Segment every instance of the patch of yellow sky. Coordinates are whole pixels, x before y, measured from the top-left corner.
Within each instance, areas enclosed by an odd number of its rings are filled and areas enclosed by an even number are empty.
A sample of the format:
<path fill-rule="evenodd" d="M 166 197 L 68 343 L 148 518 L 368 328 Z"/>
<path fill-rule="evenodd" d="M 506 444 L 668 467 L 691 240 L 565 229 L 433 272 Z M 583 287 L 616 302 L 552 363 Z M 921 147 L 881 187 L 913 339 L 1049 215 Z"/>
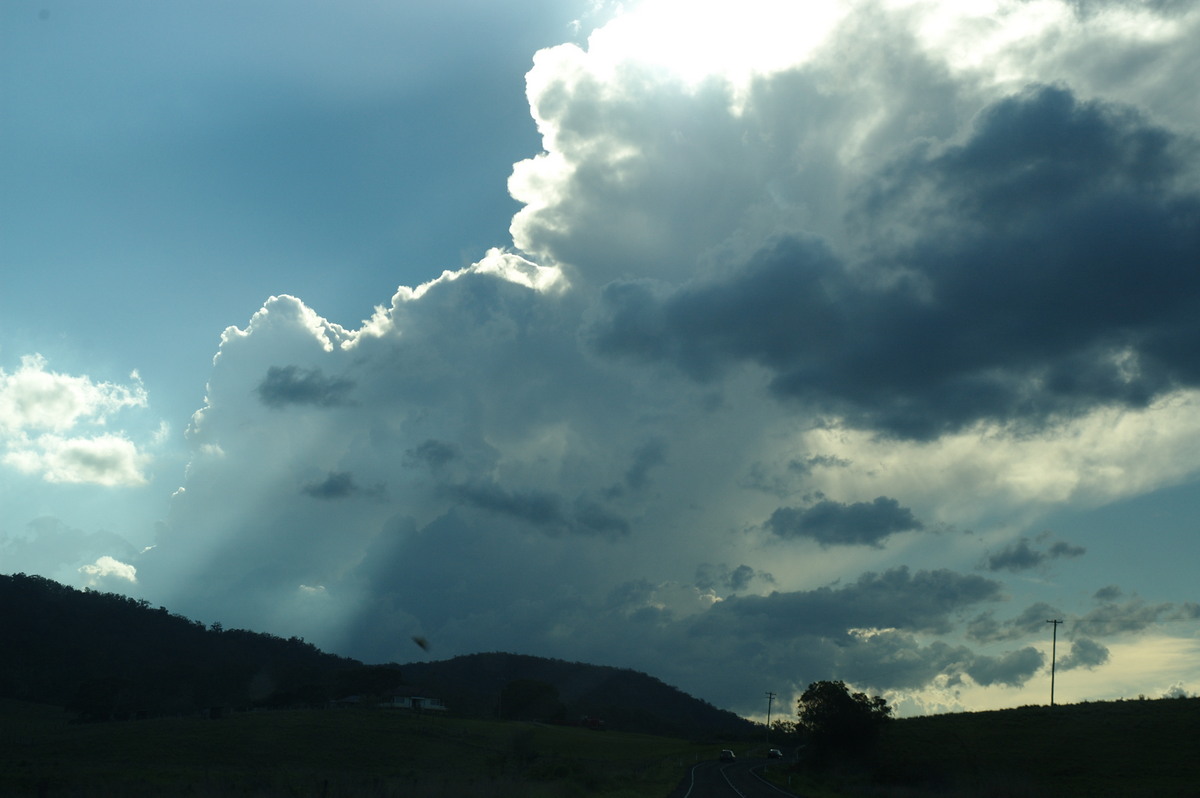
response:
<path fill-rule="evenodd" d="M 1103 640 L 1109 651 L 1109 661 L 1095 668 L 1055 669 L 1054 698 L 1056 705 L 1145 697 L 1156 699 L 1179 694 L 1198 695 L 1200 690 L 1200 638 L 1170 636 L 1162 632 L 1149 632 L 1117 641 Z M 995 710 L 1050 703 L 1051 679 L 1050 666 L 1052 642 L 1048 631 L 1045 642 L 1035 645 L 1045 656 L 1046 666 L 1020 687 L 980 686 L 967 679 L 955 684 L 945 677 L 924 690 L 890 693 L 887 697 L 900 716 Z M 1070 641 L 1059 635 L 1056 660 L 1061 663 L 1070 650 Z"/>
<path fill-rule="evenodd" d="M 791 449 L 829 456 L 848 463 L 847 467 L 822 469 L 814 473 L 815 486 L 838 500 L 866 500 L 878 495 L 903 496 L 907 503 L 919 503 L 924 521 L 967 526 L 1000 507 L 1011 508 L 1014 525 L 1024 523 L 1022 516 L 1038 514 L 1057 506 L 1093 507 L 1181 483 L 1200 472 L 1200 391 L 1178 391 L 1143 409 L 1100 408 L 1082 417 L 1033 432 L 1011 430 L 995 425 L 984 425 L 928 441 L 881 440 L 869 432 L 835 428 L 805 431 L 799 450 L 793 441 Z"/>

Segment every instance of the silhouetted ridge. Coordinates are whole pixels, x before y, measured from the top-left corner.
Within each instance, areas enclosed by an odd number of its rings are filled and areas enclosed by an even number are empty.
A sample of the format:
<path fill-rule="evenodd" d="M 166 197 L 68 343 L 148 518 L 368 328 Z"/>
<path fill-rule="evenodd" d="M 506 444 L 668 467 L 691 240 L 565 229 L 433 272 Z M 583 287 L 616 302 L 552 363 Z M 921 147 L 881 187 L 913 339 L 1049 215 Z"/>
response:
<path fill-rule="evenodd" d="M 332 699 L 355 695 L 366 705 L 397 689 L 441 699 L 457 715 L 578 723 L 582 716 L 603 719 L 606 728 L 693 737 L 736 735 L 755 728 L 750 722 L 688 695 L 648 675 L 631 670 L 504 653 L 466 655 L 442 662 L 372 665 L 325 653 L 303 640 L 203 624 L 123 595 L 70 588 L 42 576 L 0 574 L 0 697 L 67 707 L 84 719 L 99 720 L 154 715 L 234 710 L 255 707 L 327 706 Z"/>
<path fill-rule="evenodd" d="M 223 630 L 215 623 L 212 628 L 126 596 L 71 588 L 42 577 L 21 574 L 0 577 L 0 634 L 5 653 L 0 660 L 0 696 L 68 707 L 91 719 L 138 714 L 174 714 L 212 708 L 241 708 L 256 705 L 317 703 L 325 700 L 363 666 L 356 661 L 324 653 L 298 637 L 289 639 L 242 630 Z"/>
<path fill-rule="evenodd" d="M 499 652 L 466 655 L 439 662 L 411 663 L 401 666 L 407 679 L 439 693 L 448 704 L 466 709 L 473 714 L 512 717 L 517 708 L 503 706 L 504 689 L 515 682 L 543 683 L 555 689 L 560 706 L 557 715 L 530 719 L 575 722 L 584 716 L 602 719 L 608 728 L 681 736 L 736 735 L 751 731 L 756 727 L 747 720 L 691 696 L 651 676 L 634 670 Z"/>

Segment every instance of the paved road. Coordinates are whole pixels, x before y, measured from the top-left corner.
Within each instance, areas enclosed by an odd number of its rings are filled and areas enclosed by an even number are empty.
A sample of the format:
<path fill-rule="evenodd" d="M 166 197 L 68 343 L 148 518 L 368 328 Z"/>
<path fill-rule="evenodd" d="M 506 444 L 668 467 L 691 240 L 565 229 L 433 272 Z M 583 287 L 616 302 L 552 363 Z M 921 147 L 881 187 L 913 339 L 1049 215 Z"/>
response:
<path fill-rule="evenodd" d="M 675 791 L 671 794 L 670 798 L 778 798 L 795 795 L 765 782 L 758 774 L 765 766 L 782 767 L 779 760 L 750 759 L 731 763 L 708 761 L 698 763 Z"/>

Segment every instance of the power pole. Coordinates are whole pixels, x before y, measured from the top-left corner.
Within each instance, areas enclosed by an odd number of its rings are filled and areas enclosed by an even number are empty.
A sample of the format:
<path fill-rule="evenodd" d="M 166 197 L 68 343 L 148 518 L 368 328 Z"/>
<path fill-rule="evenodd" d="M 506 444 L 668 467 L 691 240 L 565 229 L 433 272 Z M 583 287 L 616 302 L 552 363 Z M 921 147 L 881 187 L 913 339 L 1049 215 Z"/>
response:
<path fill-rule="evenodd" d="M 1057 626 L 1063 623 L 1063 620 L 1048 620 L 1045 622 L 1053 624 L 1052 649 L 1051 689 L 1050 706 L 1053 707 L 1055 702 L 1054 699 L 1055 675 L 1056 659 L 1056 646 Z"/>
<path fill-rule="evenodd" d="M 765 694 L 768 698 L 768 705 L 767 728 L 766 736 L 768 748 L 769 748 L 770 738 L 770 727 L 771 709 L 773 701 L 776 696 L 774 692 L 767 691 Z"/>

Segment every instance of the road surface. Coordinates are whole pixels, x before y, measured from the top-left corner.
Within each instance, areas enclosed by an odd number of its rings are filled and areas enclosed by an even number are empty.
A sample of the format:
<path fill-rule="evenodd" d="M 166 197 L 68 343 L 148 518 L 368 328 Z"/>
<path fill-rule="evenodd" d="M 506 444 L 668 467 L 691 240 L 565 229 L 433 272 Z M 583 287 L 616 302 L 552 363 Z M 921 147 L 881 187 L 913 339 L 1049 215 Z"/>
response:
<path fill-rule="evenodd" d="M 749 759 L 731 763 L 714 760 L 701 762 L 694 766 L 669 798 L 779 798 L 796 794 L 771 785 L 760 777 L 764 767 L 785 768 L 781 760 Z"/>

